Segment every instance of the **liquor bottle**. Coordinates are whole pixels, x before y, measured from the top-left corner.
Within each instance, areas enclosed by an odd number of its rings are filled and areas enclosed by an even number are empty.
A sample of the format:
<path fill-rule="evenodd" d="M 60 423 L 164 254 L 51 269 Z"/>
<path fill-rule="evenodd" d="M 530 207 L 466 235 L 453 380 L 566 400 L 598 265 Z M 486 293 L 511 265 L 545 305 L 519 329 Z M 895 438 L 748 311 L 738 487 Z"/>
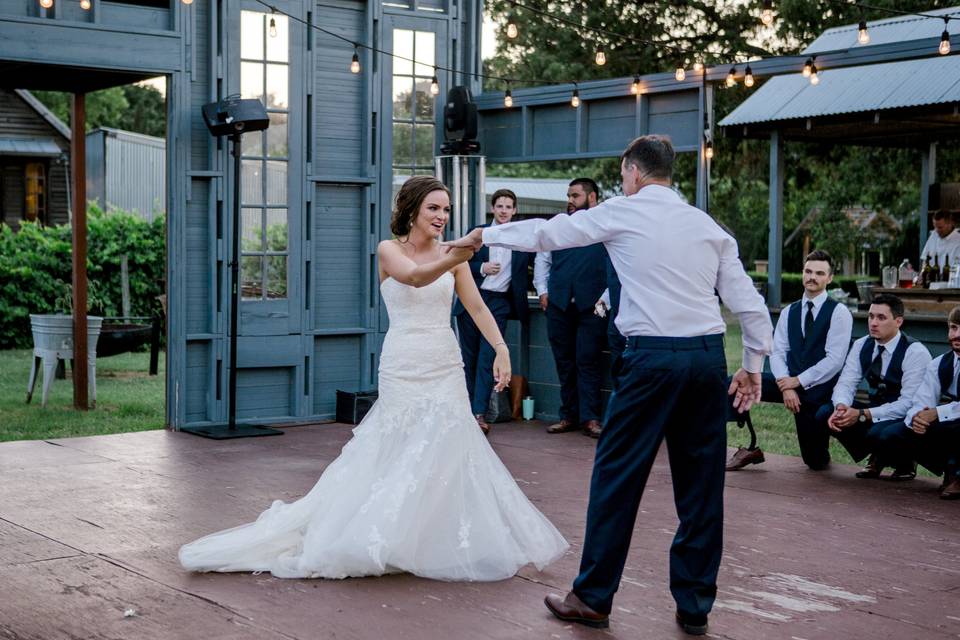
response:
<path fill-rule="evenodd" d="M 935 255 L 934 264 L 930 275 L 931 277 L 930 282 L 938 282 L 940 279 L 941 270 L 940 269 L 939 258 L 939 254 Z"/>
<path fill-rule="evenodd" d="M 950 282 L 950 277 L 951 269 L 949 261 L 949 255 L 945 255 L 945 259 L 941 274 L 940 280 L 944 282 Z"/>
<path fill-rule="evenodd" d="M 930 259 L 929 255 L 927 255 L 923 266 L 920 273 L 920 287 L 924 289 L 928 288 L 931 281 L 930 278 L 932 268 L 930 264 Z"/>

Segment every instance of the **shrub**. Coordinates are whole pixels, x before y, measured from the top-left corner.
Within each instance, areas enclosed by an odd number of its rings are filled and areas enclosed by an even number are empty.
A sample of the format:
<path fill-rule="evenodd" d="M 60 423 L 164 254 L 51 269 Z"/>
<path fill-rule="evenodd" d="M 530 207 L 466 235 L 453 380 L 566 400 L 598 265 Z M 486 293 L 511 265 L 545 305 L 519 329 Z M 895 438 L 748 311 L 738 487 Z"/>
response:
<path fill-rule="evenodd" d="M 156 298 L 162 293 L 165 259 L 165 224 L 162 216 L 150 223 L 130 213 L 119 211 L 105 213 L 92 204 L 88 210 L 88 278 L 95 296 L 91 298 L 91 315 L 118 316 L 122 313 L 121 276 L 121 256 L 127 254 L 131 307 L 131 314 L 135 316 L 153 316 L 161 310 Z M 24 348 L 32 345 L 29 315 L 33 313 L 54 313 L 58 311 L 58 298 L 62 299 L 72 279 L 71 246 L 71 228 L 67 225 L 44 227 L 26 221 L 15 234 L 9 226 L 0 224 L 0 348 Z"/>
<path fill-rule="evenodd" d="M 800 299 L 803 294 L 802 274 L 798 273 L 784 272 L 781 276 L 781 301 L 785 304 Z M 828 289 L 840 287 L 853 298 L 858 298 L 856 283 L 859 280 L 870 279 L 865 276 L 849 276 L 835 275 Z M 752 271 L 748 273 L 754 282 L 767 283 L 768 274 Z"/>

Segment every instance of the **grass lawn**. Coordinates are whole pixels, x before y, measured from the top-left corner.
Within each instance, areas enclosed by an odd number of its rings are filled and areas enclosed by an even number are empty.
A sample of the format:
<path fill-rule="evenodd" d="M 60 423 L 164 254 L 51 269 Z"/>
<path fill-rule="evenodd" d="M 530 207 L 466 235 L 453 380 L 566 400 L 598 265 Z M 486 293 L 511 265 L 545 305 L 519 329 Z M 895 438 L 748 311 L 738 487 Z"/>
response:
<path fill-rule="evenodd" d="M 0 441 L 47 439 L 160 429 L 164 426 L 164 353 L 160 353 L 159 376 L 148 376 L 149 353 L 128 353 L 97 360 L 97 405 L 95 409 L 84 412 L 74 410 L 72 403 L 72 383 L 68 366 L 66 380 L 53 380 L 46 408 L 41 408 L 41 379 L 39 374 L 31 404 L 24 403 L 33 353 L 29 350 L 2 350 L 0 354 Z"/>

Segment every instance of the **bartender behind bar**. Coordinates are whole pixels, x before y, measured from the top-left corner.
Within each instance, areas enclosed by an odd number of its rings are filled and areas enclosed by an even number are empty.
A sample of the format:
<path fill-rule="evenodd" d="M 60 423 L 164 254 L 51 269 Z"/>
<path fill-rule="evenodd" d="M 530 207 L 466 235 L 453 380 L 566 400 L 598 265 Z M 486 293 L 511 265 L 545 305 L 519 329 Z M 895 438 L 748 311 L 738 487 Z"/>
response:
<path fill-rule="evenodd" d="M 956 265 L 960 259 L 960 230 L 955 229 L 955 222 L 949 210 L 939 209 L 933 213 L 933 228 L 924 246 L 920 258 L 920 267 L 923 267 L 928 259 L 931 266 L 943 267 L 948 260 L 950 265 Z"/>

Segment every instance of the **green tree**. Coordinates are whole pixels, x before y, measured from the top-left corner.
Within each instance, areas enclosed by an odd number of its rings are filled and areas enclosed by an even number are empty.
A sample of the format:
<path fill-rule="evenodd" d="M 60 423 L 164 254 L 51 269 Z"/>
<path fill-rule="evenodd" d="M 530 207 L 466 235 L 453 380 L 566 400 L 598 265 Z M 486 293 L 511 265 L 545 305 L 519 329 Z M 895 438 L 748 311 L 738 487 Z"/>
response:
<path fill-rule="evenodd" d="M 128 85 L 92 92 L 86 95 L 86 128 L 88 132 L 100 127 L 111 127 L 161 137 L 165 135 L 166 127 L 166 110 L 164 98 L 155 88 L 137 85 Z M 53 91 L 35 91 L 31 92 L 60 119 L 70 125 L 72 97 L 69 93 Z"/>

